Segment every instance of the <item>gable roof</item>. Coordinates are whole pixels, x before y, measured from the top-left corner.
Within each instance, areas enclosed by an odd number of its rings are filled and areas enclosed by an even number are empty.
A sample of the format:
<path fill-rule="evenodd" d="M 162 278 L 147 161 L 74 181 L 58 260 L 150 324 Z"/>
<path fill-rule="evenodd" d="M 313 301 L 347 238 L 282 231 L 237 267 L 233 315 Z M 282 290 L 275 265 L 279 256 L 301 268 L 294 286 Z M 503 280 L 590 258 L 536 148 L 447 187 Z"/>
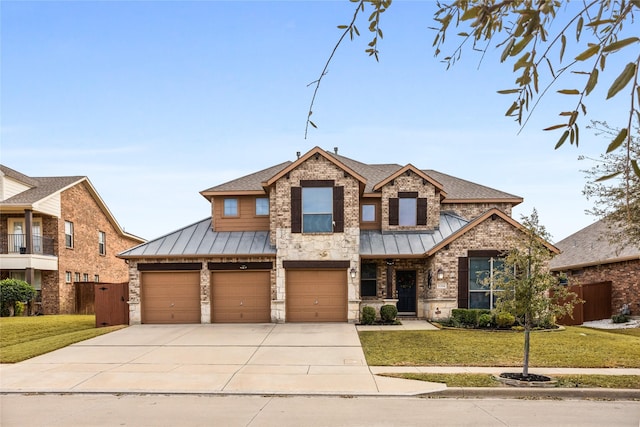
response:
<path fill-rule="evenodd" d="M 554 258 L 550 264 L 551 270 L 556 271 L 580 268 L 597 265 L 640 259 L 640 246 L 626 245 L 621 248 L 616 245 L 611 243 L 607 237 L 608 225 L 605 220 L 600 220 L 580 230 L 557 243 L 556 246 L 561 249 L 562 253 Z"/>
<path fill-rule="evenodd" d="M 499 217 L 517 229 L 521 231 L 525 229 L 524 226 L 497 208 L 491 208 L 483 214 L 475 218 L 462 227 L 457 230 L 446 238 L 441 241 L 427 252 L 427 255 L 432 255 L 464 234 L 470 231 L 490 218 L 493 220 Z M 542 243 L 552 252 L 557 254 L 561 252 L 557 247 L 546 241 Z"/>
<path fill-rule="evenodd" d="M 0 202 L 0 209 L 32 209 L 35 204 L 62 192 L 67 189 L 80 184 L 85 184 L 89 192 L 114 228 L 123 236 L 144 243 L 144 239 L 124 231 L 120 226 L 111 212 L 94 187 L 86 176 L 33 177 L 29 177 L 3 165 L 0 165 L 0 169 L 2 173 L 31 187 L 26 190 Z"/>
<path fill-rule="evenodd" d="M 325 151 L 316 147 L 294 162 L 288 161 L 210 188 L 201 192 L 204 197 L 208 198 L 215 195 L 236 194 L 265 194 L 265 185 L 270 185 L 305 160 L 316 154 L 321 155 L 359 180 L 364 187 L 364 194 L 375 195 L 377 184 L 390 180 L 392 176 L 398 175 L 408 170 L 412 170 L 438 187 L 445 196 L 441 203 L 503 202 L 516 205 L 524 201 L 521 197 L 432 170 L 419 169 L 410 164 L 404 166 L 397 164 L 366 164 L 330 151 Z"/>
<path fill-rule="evenodd" d="M 417 169 L 414 165 L 408 164 L 395 172 L 376 184 L 373 188 L 374 191 L 380 190 L 383 186 L 405 173 L 413 172 L 421 178 L 427 181 L 436 187 L 442 194 L 442 195 L 446 196 L 446 193 L 443 188 L 442 184 L 432 178 L 426 174 L 421 170 Z"/>

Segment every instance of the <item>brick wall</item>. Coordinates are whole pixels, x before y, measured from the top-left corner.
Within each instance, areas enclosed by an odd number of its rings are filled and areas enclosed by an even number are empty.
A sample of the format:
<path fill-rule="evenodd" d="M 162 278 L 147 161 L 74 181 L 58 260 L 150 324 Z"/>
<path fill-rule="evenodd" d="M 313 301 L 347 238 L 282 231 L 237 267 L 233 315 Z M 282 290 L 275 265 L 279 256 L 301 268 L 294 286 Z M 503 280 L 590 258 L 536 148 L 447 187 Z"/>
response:
<path fill-rule="evenodd" d="M 613 314 L 618 314 L 624 304 L 628 304 L 633 315 L 640 315 L 640 260 L 631 260 L 622 262 L 606 264 L 589 267 L 579 270 L 575 270 L 567 273 L 570 284 L 585 284 L 612 281 L 612 288 L 611 308 Z"/>
<path fill-rule="evenodd" d="M 45 314 L 64 313 L 73 313 L 75 309 L 75 296 L 73 284 L 65 283 L 65 271 L 71 272 L 73 280 L 76 273 L 80 273 L 81 281 L 86 273 L 90 282 L 94 280 L 94 276 L 98 275 L 101 282 L 112 283 L 128 281 L 128 270 L 124 260 L 115 257 L 118 253 L 138 244 L 136 240 L 123 237 L 110 222 L 91 194 L 86 183 L 82 182 L 62 192 L 61 199 L 62 217 L 57 220 L 58 265 L 57 280 L 47 285 L 43 284 L 43 310 Z M 65 221 L 73 221 L 74 229 L 74 248 L 65 248 Z M 106 232 L 106 255 L 100 255 L 98 247 L 98 231 Z"/>
<path fill-rule="evenodd" d="M 446 211 L 452 211 L 463 218 L 470 220 L 475 218 L 493 208 L 497 208 L 506 214 L 511 217 L 513 205 L 512 203 L 446 203 L 446 200 L 441 206 L 441 210 Z"/>
<path fill-rule="evenodd" d="M 423 184 L 423 179 L 411 171 L 408 176 L 405 173 L 389 183 L 382 188 L 382 231 L 395 230 L 433 230 L 439 228 L 440 202 L 440 197 L 433 185 L 429 183 Z M 418 192 L 418 198 L 427 198 L 427 224 L 422 226 L 416 226 L 406 227 L 389 225 L 389 199 L 398 197 L 398 192 Z"/>

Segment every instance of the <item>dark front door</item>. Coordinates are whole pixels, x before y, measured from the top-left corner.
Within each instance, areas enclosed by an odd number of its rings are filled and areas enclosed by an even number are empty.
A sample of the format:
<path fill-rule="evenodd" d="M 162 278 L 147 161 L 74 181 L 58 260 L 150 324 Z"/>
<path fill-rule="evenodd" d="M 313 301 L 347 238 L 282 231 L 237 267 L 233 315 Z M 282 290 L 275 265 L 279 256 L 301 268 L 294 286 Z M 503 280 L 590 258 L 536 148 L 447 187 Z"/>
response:
<path fill-rule="evenodd" d="M 397 309 L 400 314 L 407 313 L 416 314 L 416 271 L 396 271 L 396 287 L 398 298 Z"/>

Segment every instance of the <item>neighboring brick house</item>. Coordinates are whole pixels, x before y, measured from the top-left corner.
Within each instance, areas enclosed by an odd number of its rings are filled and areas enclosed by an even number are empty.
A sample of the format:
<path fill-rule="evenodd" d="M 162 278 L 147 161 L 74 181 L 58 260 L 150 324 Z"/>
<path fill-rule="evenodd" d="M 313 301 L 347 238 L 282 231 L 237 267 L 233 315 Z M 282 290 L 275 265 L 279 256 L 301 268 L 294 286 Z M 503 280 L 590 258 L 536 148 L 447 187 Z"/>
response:
<path fill-rule="evenodd" d="M 583 321 L 603 319 L 619 312 L 626 303 L 633 315 L 640 315 L 640 246 L 611 244 L 607 236 L 607 224 L 604 220 L 600 220 L 569 236 L 555 245 L 563 252 L 551 261 L 550 266 L 552 271 L 566 273 L 569 284 L 582 286 L 584 293 L 582 297 L 585 301 L 583 310 L 584 314 Z"/>
<path fill-rule="evenodd" d="M 211 204 L 211 217 L 119 254 L 130 263 L 130 323 L 184 323 L 237 322 L 358 321 L 362 305 L 395 304 L 402 315 L 431 319 L 448 317 L 453 307 L 492 307 L 494 295 L 482 286 L 479 278 L 490 274 L 498 254 L 509 248 L 522 226 L 511 218 L 512 207 L 522 202 L 523 198 L 431 170 L 422 170 L 410 164 L 365 164 L 317 147 L 297 158 L 200 192 Z"/>
<path fill-rule="evenodd" d="M 38 291 L 38 307 L 33 310 L 43 314 L 66 314 L 75 312 L 74 282 L 126 282 L 128 278 L 128 267 L 116 254 L 145 240 L 123 231 L 87 177 L 81 176 L 55 177 L 29 177 L 0 164 L 0 278 L 14 278 L 24 280 L 33 285 Z"/>

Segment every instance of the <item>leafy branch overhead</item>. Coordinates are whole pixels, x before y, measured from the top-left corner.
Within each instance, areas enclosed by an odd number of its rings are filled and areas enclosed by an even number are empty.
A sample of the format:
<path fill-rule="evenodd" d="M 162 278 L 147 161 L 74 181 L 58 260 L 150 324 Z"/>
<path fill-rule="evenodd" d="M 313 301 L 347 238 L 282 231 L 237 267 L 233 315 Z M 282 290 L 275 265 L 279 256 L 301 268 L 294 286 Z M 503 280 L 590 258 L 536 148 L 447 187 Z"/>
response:
<path fill-rule="evenodd" d="M 506 111 L 506 116 L 514 118 L 520 126 L 524 127 L 542 98 L 563 76 L 572 75 L 572 87 L 560 89 L 556 92 L 566 97 L 569 107 L 558 113 L 560 119 L 558 123 L 545 127 L 544 131 L 562 131 L 554 148 L 559 148 L 567 142 L 578 145 L 580 132 L 579 120 L 588 113 L 586 99 L 599 84 L 608 85 L 606 101 L 623 94 L 628 95 L 628 114 L 606 149 L 607 153 L 631 144 L 632 128 L 640 122 L 640 38 L 637 31 L 625 36 L 625 25 L 636 25 L 634 14 L 640 11 L 640 0 L 585 0 L 569 5 L 569 0 L 456 0 L 444 3 L 439 1 L 434 16 L 435 26 L 430 28 L 437 33 L 433 42 L 436 57 L 441 56 L 443 47 L 452 28 L 458 28 L 456 35 L 460 41 L 452 53 L 442 57 L 448 68 L 459 60 L 465 47 L 469 46 L 484 55 L 491 46 L 499 49 L 501 62 L 512 62 L 515 79 L 512 87 L 498 92 L 515 98 Z M 383 34 L 380 28 L 380 15 L 390 7 L 392 0 L 349 0 L 357 4 L 350 24 L 337 26 L 343 32 L 317 81 L 313 82 L 316 86 L 309 110 L 305 132 L 305 139 L 309 125 L 316 127 L 310 118 L 319 85 L 336 50 L 347 34 L 352 38 L 360 34 L 355 24 L 360 14 L 364 14 L 366 9 L 372 10 L 368 17 L 369 29 L 373 36 L 365 51 L 378 60 L 378 43 Z M 625 63 L 616 73 L 617 77 L 611 81 L 603 82 L 600 75 L 605 70 L 608 60 L 614 54 Z M 628 157 L 629 166 L 640 177 L 640 169 L 637 158 Z M 566 51 L 578 52 L 574 55 L 565 56 Z"/>

